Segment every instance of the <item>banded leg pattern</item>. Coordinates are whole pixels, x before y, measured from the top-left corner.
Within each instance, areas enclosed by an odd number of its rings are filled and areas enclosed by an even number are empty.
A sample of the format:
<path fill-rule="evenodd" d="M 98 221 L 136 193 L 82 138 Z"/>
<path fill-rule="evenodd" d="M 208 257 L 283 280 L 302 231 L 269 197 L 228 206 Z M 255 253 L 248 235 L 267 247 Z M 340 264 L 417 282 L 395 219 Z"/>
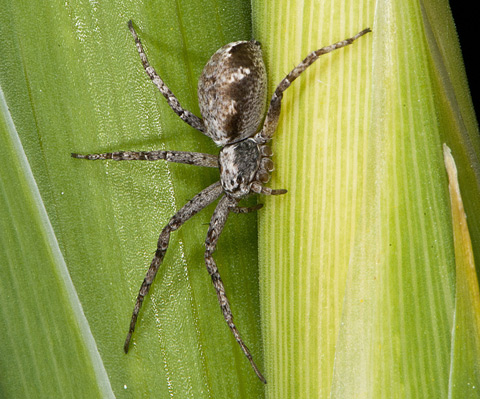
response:
<path fill-rule="evenodd" d="M 130 342 L 143 301 L 148 292 L 153 281 L 163 260 L 169 244 L 170 233 L 178 229 L 189 219 L 197 213 L 217 199 L 223 191 L 220 182 L 216 182 L 199 193 L 183 206 L 169 221 L 160 234 L 155 255 L 147 272 L 139 291 L 132 315 L 129 330 L 124 345 L 124 352 L 128 352 Z"/>
<path fill-rule="evenodd" d="M 221 278 L 215 261 L 212 255 L 216 248 L 218 239 L 225 225 L 229 212 L 237 207 L 237 201 L 230 197 L 224 195 L 219 202 L 211 219 L 205 244 L 206 248 L 204 257 L 207 269 L 211 277 L 224 318 L 235 338 L 251 365 L 258 378 L 265 384 L 266 380 L 257 367 L 248 348 L 243 341 L 237 328 L 233 321 L 233 317 L 223 283 Z"/>
<path fill-rule="evenodd" d="M 133 151 L 123 151 L 107 153 L 89 154 L 84 155 L 75 153 L 70 154 L 73 158 L 91 160 L 113 160 L 117 161 L 138 160 L 150 161 L 163 160 L 171 162 L 208 167 L 218 167 L 218 157 L 214 155 L 194 152 L 172 151 L 159 150 L 157 151 L 141 151 L 137 152 Z"/>

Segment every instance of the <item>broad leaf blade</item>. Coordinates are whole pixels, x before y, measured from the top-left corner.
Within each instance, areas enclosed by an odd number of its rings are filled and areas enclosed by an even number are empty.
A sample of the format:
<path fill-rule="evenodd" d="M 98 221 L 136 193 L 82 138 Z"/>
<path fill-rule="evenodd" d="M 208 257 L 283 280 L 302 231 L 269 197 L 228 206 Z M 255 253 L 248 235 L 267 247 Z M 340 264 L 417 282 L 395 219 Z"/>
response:
<path fill-rule="evenodd" d="M 203 66 L 214 51 L 227 42 L 251 38 L 249 4 L 242 1 L 216 3 L 197 1 L 174 2 L 162 1 L 151 6 L 121 1 L 107 4 L 53 2 L 43 6 L 6 4 L 0 11 L 0 30 L 5 39 L 0 46 L 1 59 L 0 82 L 45 208 L 116 397 L 259 397 L 264 390 L 225 324 L 203 260 L 203 244 L 213 207 L 209 207 L 172 236 L 165 262 L 143 307 L 129 354 L 123 354 L 123 344 L 137 292 L 154 252 L 159 232 L 173 214 L 191 197 L 218 178 L 216 170 L 161 163 L 126 163 L 78 161 L 70 157 L 71 152 L 101 152 L 109 150 L 168 149 L 217 153 L 212 141 L 184 123 L 173 113 L 145 74 L 127 26 L 127 20 L 133 19 L 151 62 L 186 108 L 197 114 L 196 83 Z M 222 236 L 215 256 L 221 272 L 238 326 L 258 363 L 262 365 L 257 273 L 255 215 L 233 215 Z M 2 365 L 16 364 L 20 370 L 33 370 L 27 359 L 18 358 L 15 348 L 28 347 L 28 335 L 22 333 L 25 321 L 21 313 L 12 329 L 18 332 L 2 354 Z M 62 365 L 62 357 L 76 359 L 66 348 L 45 361 L 44 368 L 60 378 L 44 382 L 61 389 L 62 397 L 74 395 L 76 385 L 53 370 Z M 43 329 L 46 336 L 65 327 L 52 320 L 39 323 L 31 324 L 32 331 Z M 53 300 L 63 299 L 44 295 L 45 288 L 40 292 L 26 290 L 25 295 L 45 307 Z M 30 266 L 28 258 L 19 263 L 4 259 L 2 269 L 8 265 L 23 277 Z M 5 236 L 11 252 L 22 254 L 30 242 L 17 242 Z M 91 368 L 85 366 L 81 378 L 90 378 L 91 390 L 99 392 Z M 46 287 L 43 274 L 35 275 L 37 287 Z M 25 215 L 14 223 L 28 227 L 30 219 Z M 14 392 L 18 383 L 13 377 L 6 392 Z M 2 309 L 10 310 L 9 297 L 3 296 Z M 39 340 L 30 350 L 40 354 Z M 10 174 L 9 170 L 2 161 L 2 172 Z M 14 192 L 16 186 L 12 182 L 8 189 Z"/>

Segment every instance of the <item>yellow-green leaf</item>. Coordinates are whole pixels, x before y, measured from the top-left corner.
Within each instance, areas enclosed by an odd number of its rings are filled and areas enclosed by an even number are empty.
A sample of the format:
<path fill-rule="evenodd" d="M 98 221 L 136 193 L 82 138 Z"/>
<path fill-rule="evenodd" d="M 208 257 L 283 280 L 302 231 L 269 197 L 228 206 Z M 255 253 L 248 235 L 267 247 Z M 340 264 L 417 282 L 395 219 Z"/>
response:
<path fill-rule="evenodd" d="M 445 398 L 449 397 L 455 303 L 455 259 L 448 193 L 441 146 L 445 140 L 454 151 L 475 255 L 480 253 L 480 172 L 480 142 L 453 23 L 446 1 L 337 1 L 253 1 L 254 35 L 263 43 L 271 90 L 291 68 L 312 50 L 349 37 L 369 26 L 374 31 L 348 47 L 323 56 L 289 88 L 284 97 L 281 119 L 273 144 L 276 168 L 271 186 L 290 190 L 285 198 L 269 198 L 260 217 L 260 282 L 268 398 L 393 398 Z M 476 374 L 458 392 L 470 396 L 473 382 L 480 383 Z"/>

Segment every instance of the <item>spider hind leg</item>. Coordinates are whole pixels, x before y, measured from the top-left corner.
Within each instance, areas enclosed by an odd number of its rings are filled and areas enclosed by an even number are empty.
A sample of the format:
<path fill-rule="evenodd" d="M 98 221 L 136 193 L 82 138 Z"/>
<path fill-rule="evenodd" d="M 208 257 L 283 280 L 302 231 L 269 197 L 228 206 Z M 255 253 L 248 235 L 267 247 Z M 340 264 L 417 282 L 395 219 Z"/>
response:
<path fill-rule="evenodd" d="M 168 248 L 169 241 L 171 232 L 178 229 L 189 219 L 197 213 L 217 199 L 221 194 L 223 190 L 220 182 L 216 182 L 203 190 L 183 206 L 169 221 L 160 234 L 157 245 L 157 250 L 140 288 L 131 318 L 129 330 L 124 345 L 124 350 L 126 354 L 128 351 L 132 335 L 134 331 L 139 313 L 145 297 L 148 293 Z"/>
<path fill-rule="evenodd" d="M 207 269 L 211 277 L 213 285 L 216 291 L 218 300 L 225 320 L 240 347 L 249 361 L 255 373 L 262 382 L 266 384 L 266 380 L 259 370 L 253 359 L 249 350 L 243 341 L 237 328 L 233 321 L 233 316 L 223 283 L 221 278 L 215 261 L 212 255 L 216 248 L 217 242 L 225 224 L 230 211 L 235 212 L 235 209 L 247 209 L 250 211 L 258 209 L 260 207 L 244 208 L 237 208 L 237 199 L 227 196 L 223 196 L 220 200 L 211 219 L 205 243 L 206 248 L 204 257 Z"/>

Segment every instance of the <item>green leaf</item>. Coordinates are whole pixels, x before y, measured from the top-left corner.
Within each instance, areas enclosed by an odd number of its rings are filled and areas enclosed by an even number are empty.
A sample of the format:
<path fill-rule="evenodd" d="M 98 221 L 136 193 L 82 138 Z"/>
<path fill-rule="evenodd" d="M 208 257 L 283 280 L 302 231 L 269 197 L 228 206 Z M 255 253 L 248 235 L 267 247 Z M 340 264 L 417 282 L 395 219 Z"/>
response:
<path fill-rule="evenodd" d="M 0 223 L 2 234 L 0 238 L 2 258 L 1 266 L 2 276 L 0 287 L 2 325 L 4 329 L 2 351 L 0 394 L 4 397 L 65 397 L 74 392 L 83 397 L 113 397 L 109 381 L 87 322 L 84 315 L 38 189 L 7 106 L 3 93 L 0 88 L 1 136 L 2 158 L 5 162 L 0 170 L 2 187 Z"/>
<path fill-rule="evenodd" d="M 480 197 L 480 138 L 468 92 L 455 30 L 446 1 L 339 1 L 271 2 L 258 0 L 253 2 L 254 34 L 263 44 L 271 89 L 312 50 L 346 38 L 369 26 L 374 31 L 350 46 L 323 56 L 291 86 L 283 97 L 281 119 L 273 143 L 275 171 L 271 187 L 289 189 L 285 198 L 269 198 L 260 217 L 259 246 L 262 315 L 268 397 L 399 398 L 447 398 L 454 382 L 456 397 L 474 397 L 480 385 L 478 373 L 462 380 L 463 371 L 451 378 L 451 363 L 464 370 L 479 370 L 473 355 L 462 364 L 451 357 L 459 354 L 452 350 L 456 290 L 455 255 L 446 176 L 443 163 L 442 142 L 447 142 L 455 156 L 475 257 L 480 260 L 480 214 L 477 201 Z M 466 313 L 466 324 L 476 322 L 471 313 Z"/>
<path fill-rule="evenodd" d="M 150 4 L 124 2 L 49 2 L 41 5 L 6 3 L 0 9 L 1 58 L 0 85 L 3 91 L 1 138 L 2 157 L 1 178 L 0 321 L 5 332 L 0 352 L 0 397 L 123 397 L 238 398 L 263 396 L 263 388 L 224 322 L 203 258 L 205 236 L 213 205 L 173 233 L 165 261 L 143 306 L 128 356 L 122 351 L 137 292 L 153 255 L 159 232 L 173 214 L 200 190 L 218 179 L 218 171 L 184 165 L 135 162 L 127 163 L 79 161 L 70 157 L 71 152 L 85 153 L 112 150 L 166 149 L 218 153 L 211 140 L 183 123 L 171 110 L 145 74 L 126 23 L 132 18 L 151 62 L 186 109 L 199 115 L 196 94 L 197 79 L 208 58 L 226 42 L 251 38 L 250 3 L 241 0 L 213 2 L 199 0 L 174 2 L 166 0 Z M 258 288 L 256 215 L 232 215 L 221 238 L 216 257 L 238 327 L 258 364 L 262 365 Z"/>
<path fill-rule="evenodd" d="M 261 335 L 264 340 L 268 397 L 474 397 L 478 389 L 478 342 L 473 339 L 479 307 L 470 273 L 468 291 L 458 270 L 441 144 L 448 142 L 456 161 L 474 257 L 480 260 L 480 140 L 447 1 L 354 1 L 253 2 L 253 36 L 251 32 L 250 3 L 240 0 L 216 3 L 198 0 L 181 2 L 163 0 L 154 4 L 51 2 L 39 6 L 8 3 L 0 7 L 0 84 L 2 165 L 0 169 L 0 315 L 5 337 L 0 348 L 0 397 L 39 397 L 263 397 L 264 392 L 224 322 L 203 261 L 203 242 L 213 205 L 173 234 L 166 260 L 143 307 L 130 354 L 124 355 L 122 347 L 136 294 L 152 256 L 160 229 L 188 199 L 219 177 L 217 171 L 181 165 L 77 161 L 69 153 L 163 148 L 217 153 L 210 140 L 179 121 L 145 75 L 125 23 L 133 18 L 150 60 L 183 105 L 198 115 L 195 84 L 206 60 L 219 46 L 234 40 L 256 38 L 263 43 L 271 89 L 311 50 L 347 37 L 370 25 L 374 32 L 351 46 L 323 57 L 285 93 L 280 124 L 273 143 L 277 168 L 271 186 L 290 190 L 286 196 L 266 199 L 260 222 L 260 281 L 263 327 L 260 331 L 255 215 L 232 215 L 215 254 L 239 327 L 258 364 L 262 365 Z"/>

